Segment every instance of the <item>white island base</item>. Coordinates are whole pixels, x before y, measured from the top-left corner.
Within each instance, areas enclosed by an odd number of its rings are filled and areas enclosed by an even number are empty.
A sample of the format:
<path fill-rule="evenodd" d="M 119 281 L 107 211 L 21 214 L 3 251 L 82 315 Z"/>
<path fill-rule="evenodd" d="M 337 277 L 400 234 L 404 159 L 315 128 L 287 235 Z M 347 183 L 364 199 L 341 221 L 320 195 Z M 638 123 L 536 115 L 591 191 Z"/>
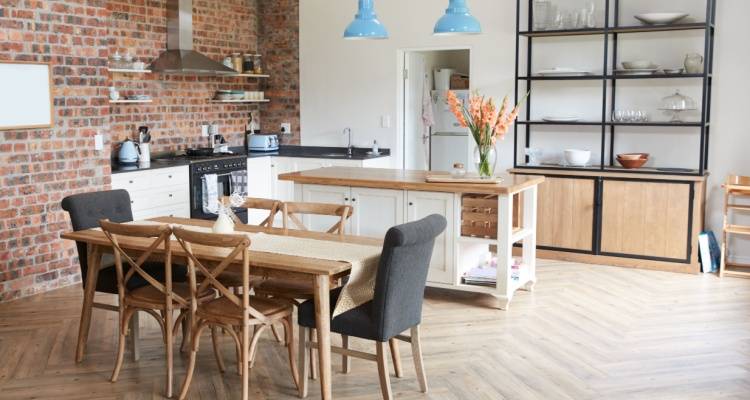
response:
<path fill-rule="evenodd" d="M 445 232 L 437 239 L 428 276 L 428 286 L 446 289 L 489 294 L 496 298 L 500 309 L 507 310 L 516 290 L 532 291 L 536 283 L 536 242 L 537 188 L 544 178 L 535 176 L 504 175 L 502 184 L 452 184 L 427 183 L 424 179 L 425 172 L 382 169 L 333 167 L 279 175 L 279 179 L 295 182 L 295 200 L 353 205 L 354 213 L 346 228 L 348 234 L 383 238 L 388 228 L 395 225 L 417 220 L 434 213 L 444 215 L 448 223 Z M 494 217 L 495 209 L 497 213 L 497 238 L 462 236 L 462 224 L 470 223 L 463 219 L 465 212 L 487 212 Z M 497 279 L 494 287 L 463 283 L 464 274 L 485 259 L 489 251 L 497 257 Z M 492 210 L 472 209 L 463 203 L 466 194 L 492 196 L 498 203 Z M 325 217 L 308 217 L 304 222 L 313 229 L 330 226 L 332 221 Z M 513 250 L 515 243 L 520 245 L 519 268 L 514 272 L 512 268 L 514 261 Z"/>

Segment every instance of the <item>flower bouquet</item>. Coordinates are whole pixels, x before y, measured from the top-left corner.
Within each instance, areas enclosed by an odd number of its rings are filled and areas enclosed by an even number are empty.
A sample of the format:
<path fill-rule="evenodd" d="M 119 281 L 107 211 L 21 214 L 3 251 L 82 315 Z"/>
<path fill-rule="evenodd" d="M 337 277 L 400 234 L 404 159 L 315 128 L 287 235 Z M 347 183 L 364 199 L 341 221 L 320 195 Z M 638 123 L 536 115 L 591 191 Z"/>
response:
<path fill-rule="evenodd" d="M 475 155 L 475 162 L 479 176 L 484 179 L 493 177 L 497 160 L 495 146 L 498 139 L 502 140 L 518 115 L 520 106 L 525 99 L 525 97 L 511 109 L 509 99 L 506 95 L 499 110 L 491 97 L 487 98 L 476 93 L 469 96 L 468 105 L 463 103 L 452 90 L 447 92 L 447 100 L 451 111 L 455 116 L 461 126 L 469 129 L 476 144 Z"/>

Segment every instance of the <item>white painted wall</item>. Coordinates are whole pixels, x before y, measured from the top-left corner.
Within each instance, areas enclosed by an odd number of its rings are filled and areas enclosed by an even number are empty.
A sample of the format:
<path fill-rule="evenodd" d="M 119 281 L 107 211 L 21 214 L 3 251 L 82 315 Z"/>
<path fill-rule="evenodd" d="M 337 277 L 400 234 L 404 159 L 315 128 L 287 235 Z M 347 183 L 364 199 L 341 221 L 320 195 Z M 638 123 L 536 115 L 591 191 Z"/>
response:
<path fill-rule="evenodd" d="M 356 1 L 302 0 L 300 4 L 300 44 L 302 145 L 346 145 L 341 130 L 347 126 L 353 127 L 355 144 L 367 146 L 376 138 L 381 146 L 393 149 L 396 161 L 401 158 L 397 130 L 399 69 L 398 50 L 444 46 L 453 47 L 466 46 L 472 49 L 471 71 L 472 87 L 490 96 L 500 97 L 513 92 L 514 82 L 515 10 L 513 1 L 473 0 L 469 2 L 473 13 L 480 18 L 484 33 L 478 36 L 436 37 L 431 35 L 434 23 L 444 11 L 447 1 L 423 0 L 382 0 L 375 2 L 378 15 L 390 32 L 390 39 L 383 41 L 346 41 L 340 37 L 356 11 Z M 710 155 L 710 178 L 707 218 L 709 228 L 719 232 L 721 228 L 721 183 L 728 172 L 750 175 L 750 132 L 747 115 L 750 80 L 745 72 L 750 68 L 749 34 L 746 23 L 750 10 L 750 0 L 719 0 L 717 6 L 717 27 Z M 678 140 L 690 151 L 674 147 L 673 133 L 667 129 L 650 134 L 631 132 L 619 141 L 617 150 L 634 151 L 644 147 L 665 164 L 691 166 L 697 135 L 685 135 Z M 661 39 L 653 36 L 643 45 L 634 42 L 623 47 L 625 57 L 649 57 L 666 66 L 679 65 L 686 51 L 701 51 L 699 33 L 693 32 Z M 555 59 L 548 59 L 550 51 L 534 59 L 536 66 L 553 66 L 559 62 L 601 70 L 601 41 L 582 37 L 579 43 L 568 43 L 551 39 L 545 45 L 556 49 Z M 534 104 L 547 105 L 533 110 L 543 115 L 549 106 L 549 113 L 578 113 L 598 118 L 600 114 L 600 85 L 591 88 L 569 89 L 550 87 L 551 91 L 564 92 L 572 101 L 556 101 L 551 97 L 537 96 Z M 659 100 L 674 88 L 673 83 L 648 82 L 644 84 L 631 84 L 622 88 L 629 91 L 624 104 L 644 108 L 655 108 Z M 574 141 L 569 134 L 563 141 L 551 131 L 546 139 L 549 149 L 578 146 L 596 146 L 598 135 L 581 135 Z M 695 15 L 702 13 L 703 0 L 659 0 L 659 10 L 685 9 Z M 623 11 L 623 22 L 631 21 L 636 9 L 653 10 L 653 0 L 629 0 L 630 9 Z M 499 146 L 500 168 L 512 166 L 512 134 Z M 729 250 L 737 257 L 750 259 L 750 241 L 735 241 Z M 391 128 L 380 128 L 381 115 L 391 116 Z M 699 93 L 688 84 L 686 92 L 700 101 Z M 571 8 L 583 5 L 585 1 L 565 0 Z M 586 100 L 589 90 L 593 93 L 592 100 Z M 654 113 L 655 119 L 666 116 Z"/>

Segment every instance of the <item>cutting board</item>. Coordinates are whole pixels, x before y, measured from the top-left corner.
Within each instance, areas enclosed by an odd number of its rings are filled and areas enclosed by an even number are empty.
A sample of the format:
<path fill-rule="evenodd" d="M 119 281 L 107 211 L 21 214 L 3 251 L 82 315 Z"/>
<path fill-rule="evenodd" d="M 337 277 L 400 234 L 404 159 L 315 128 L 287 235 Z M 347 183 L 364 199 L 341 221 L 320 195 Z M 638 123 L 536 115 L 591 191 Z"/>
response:
<path fill-rule="evenodd" d="M 455 177 L 448 173 L 430 173 L 426 175 L 426 181 L 430 183 L 444 183 L 467 184 L 499 184 L 504 180 L 500 177 L 484 178 L 480 178 L 478 174 L 467 173 L 464 177 Z"/>

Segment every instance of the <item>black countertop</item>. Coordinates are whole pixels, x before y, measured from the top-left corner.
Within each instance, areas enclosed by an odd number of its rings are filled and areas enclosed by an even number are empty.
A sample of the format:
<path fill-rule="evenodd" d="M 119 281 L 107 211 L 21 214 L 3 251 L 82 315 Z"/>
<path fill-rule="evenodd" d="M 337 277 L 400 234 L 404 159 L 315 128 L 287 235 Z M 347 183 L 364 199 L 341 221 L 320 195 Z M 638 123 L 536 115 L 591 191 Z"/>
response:
<path fill-rule="evenodd" d="M 232 156 L 254 158 L 274 156 L 281 157 L 312 158 L 347 160 L 366 160 L 390 156 L 390 149 L 381 149 L 379 155 L 369 154 L 372 150 L 368 148 L 355 148 L 352 157 L 346 156 L 346 148 L 340 147 L 300 146 L 281 145 L 278 151 L 270 152 L 254 152 L 246 153 L 242 147 L 231 147 L 230 150 L 234 152 L 234 155 L 226 155 L 227 158 Z M 149 166 L 131 165 L 121 165 L 113 158 L 111 166 L 112 174 L 149 170 L 182 166 L 189 165 L 194 162 L 208 161 L 206 158 L 194 159 L 188 159 L 183 157 L 179 157 L 174 153 L 153 156 Z"/>

